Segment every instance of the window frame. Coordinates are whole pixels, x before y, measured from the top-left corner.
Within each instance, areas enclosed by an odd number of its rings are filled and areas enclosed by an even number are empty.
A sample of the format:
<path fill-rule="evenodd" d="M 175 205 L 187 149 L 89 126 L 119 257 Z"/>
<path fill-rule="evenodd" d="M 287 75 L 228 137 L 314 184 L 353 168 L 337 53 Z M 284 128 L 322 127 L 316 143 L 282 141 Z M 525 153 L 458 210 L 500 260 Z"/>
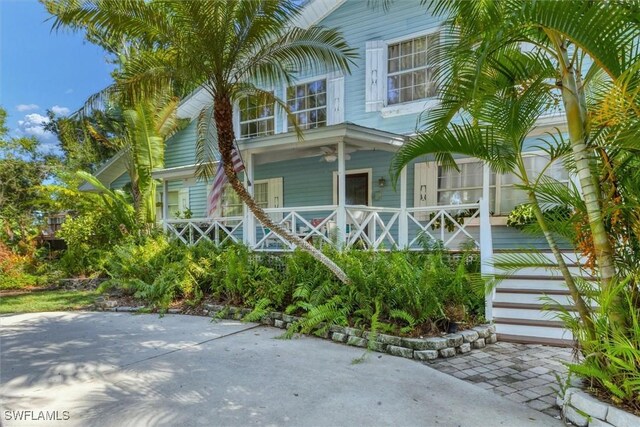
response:
<path fill-rule="evenodd" d="M 388 82 L 390 77 L 396 76 L 400 76 L 436 67 L 432 64 L 425 63 L 425 66 L 416 67 L 406 70 L 400 70 L 400 59 L 403 57 L 399 54 L 397 58 L 399 62 L 398 67 L 398 71 L 393 72 L 389 72 L 390 59 L 388 55 L 390 46 L 395 45 L 401 46 L 403 43 L 412 42 L 417 39 L 425 39 L 426 46 L 425 55 L 425 62 L 428 57 L 429 48 L 428 39 L 430 36 L 438 34 L 438 43 L 441 47 L 442 39 L 442 32 L 439 27 L 435 30 L 432 29 L 428 31 L 417 33 L 401 38 L 385 41 L 384 61 L 385 69 L 385 78 L 383 83 L 385 87 L 385 107 L 391 107 L 406 104 L 418 103 L 431 100 L 437 97 L 438 88 L 436 84 L 436 93 L 432 96 L 426 96 L 421 98 L 390 104 L 389 99 L 389 91 Z M 425 86 L 432 82 L 425 80 Z M 400 91 L 401 87 L 396 89 Z M 416 55 L 412 52 L 412 56 Z"/>
<path fill-rule="evenodd" d="M 383 77 L 382 81 L 384 98 L 383 101 L 383 107 L 380 109 L 380 113 L 383 118 L 387 118 L 409 114 L 416 114 L 437 107 L 440 103 L 438 96 L 438 88 L 435 96 L 407 102 L 392 104 L 388 104 L 388 51 L 389 45 L 396 44 L 422 37 L 426 37 L 435 33 L 440 33 L 440 43 L 442 43 L 444 31 L 443 25 L 439 25 L 424 30 L 408 34 L 398 37 L 382 41 L 384 46 L 382 54 L 384 67 L 383 70 Z"/>
<path fill-rule="evenodd" d="M 236 134 L 237 140 L 245 140 L 275 135 L 277 132 L 277 126 L 276 128 L 277 121 L 276 106 L 274 102 L 272 110 L 272 115 L 267 117 L 242 121 L 242 113 L 240 105 L 242 99 L 235 102 L 234 109 L 235 112 L 234 117 L 234 128 Z M 242 136 L 241 129 L 242 131 L 242 125 L 246 123 L 257 123 L 262 121 L 269 120 L 269 119 L 273 121 L 273 129 L 272 133 L 260 135 L 246 136 Z"/>
<path fill-rule="evenodd" d="M 330 80 L 340 76 L 329 74 L 323 74 L 321 75 L 311 76 L 301 79 L 296 80 L 292 85 L 283 85 L 283 99 L 285 104 L 289 102 L 287 94 L 289 88 L 302 85 L 306 85 L 314 82 L 324 80 L 325 82 L 325 122 L 324 126 L 319 126 L 315 128 L 301 128 L 304 130 L 310 130 L 330 126 L 333 120 L 330 117 L 330 107 L 329 109 L 330 101 L 329 99 L 330 95 Z M 289 128 L 288 115 L 284 112 L 282 119 L 282 132 L 284 133 L 293 132 Z M 298 112 L 317 110 L 322 108 L 316 108 L 312 109 L 305 109 Z M 296 112 L 292 112 L 292 114 L 296 114 Z"/>

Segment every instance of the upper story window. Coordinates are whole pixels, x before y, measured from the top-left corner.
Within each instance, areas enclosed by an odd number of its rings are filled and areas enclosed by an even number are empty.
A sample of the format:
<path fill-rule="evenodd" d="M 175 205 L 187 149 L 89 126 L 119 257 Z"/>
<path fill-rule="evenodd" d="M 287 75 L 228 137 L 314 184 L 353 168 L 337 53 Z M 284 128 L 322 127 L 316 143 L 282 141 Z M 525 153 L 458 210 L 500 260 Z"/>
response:
<path fill-rule="evenodd" d="M 393 44 L 389 44 L 387 50 L 387 105 L 409 102 L 436 96 L 437 86 L 435 78 L 435 58 L 440 41 L 440 33 L 436 32 L 431 34 Z"/>
<path fill-rule="evenodd" d="M 270 135 L 274 134 L 275 126 L 274 108 L 273 104 L 269 104 L 263 99 L 259 99 L 255 97 L 245 97 L 239 101 L 239 107 L 240 115 L 239 119 L 240 127 L 239 125 L 240 138 L 249 138 Z"/>
<path fill-rule="evenodd" d="M 287 87 L 287 103 L 292 113 L 296 116 L 299 127 L 303 129 L 311 129 L 321 127 L 327 125 L 327 79 L 323 79 L 294 86 Z M 287 126 L 288 130 L 293 130 L 293 123 L 288 121 Z"/>

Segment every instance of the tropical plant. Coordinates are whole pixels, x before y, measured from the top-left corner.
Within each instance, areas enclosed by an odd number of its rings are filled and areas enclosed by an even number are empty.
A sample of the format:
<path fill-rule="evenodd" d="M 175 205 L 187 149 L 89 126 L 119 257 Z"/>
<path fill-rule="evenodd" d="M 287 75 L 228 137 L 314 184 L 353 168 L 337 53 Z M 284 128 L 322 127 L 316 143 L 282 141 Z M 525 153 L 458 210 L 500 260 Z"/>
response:
<path fill-rule="evenodd" d="M 614 279 L 616 273 L 612 245 L 606 230 L 602 206 L 602 195 L 598 180 L 597 166 L 598 156 L 590 133 L 591 123 L 587 100 L 587 87 L 601 73 L 614 82 L 625 76 L 630 88 L 637 88 L 639 79 L 638 66 L 640 35 L 637 24 L 638 6 L 634 3 L 618 2 L 505 0 L 494 2 L 469 2 L 461 0 L 432 1 L 425 1 L 435 14 L 446 16 L 450 39 L 445 50 L 451 55 L 442 70 L 454 77 L 463 66 L 475 66 L 478 72 L 467 81 L 455 83 L 469 90 L 475 100 L 483 96 L 477 82 L 485 63 L 491 63 L 507 49 L 520 49 L 524 46 L 530 55 L 551 63 L 554 73 L 550 76 L 547 90 L 551 93 L 559 93 L 567 120 L 569 145 L 578 178 L 601 283 L 606 288 Z M 440 113 L 441 123 L 446 123 L 461 106 L 443 97 L 446 108 Z M 470 65 L 464 56 L 475 52 L 476 63 Z M 610 314 L 616 318 L 615 310 Z"/>
<path fill-rule="evenodd" d="M 463 59 L 456 59 L 458 68 L 444 84 L 442 91 L 442 106 L 430 115 L 431 119 L 427 120 L 428 130 L 419 134 L 399 150 L 393 160 L 392 169 L 394 176 L 413 159 L 428 154 L 433 155 L 447 167 L 456 167 L 452 154 L 457 153 L 484 160 L 497 173 L 511 173 L 519 180 L 521 189 L 526 192 L 530 206 L 552 251 L 577 307 L 581 317 L 587 326 L 590 322 L 588 307 L 583 300 L 560 251 L 556 237 L 548 225 L 542 209 L 537 187 L 552 180 L 543 173 L 534 177 L 527 169 L 525 161 L 527 146 L 526 140 L 535 126 L 538 119 L 556 101 L 548 79 L 555 74 L 554 66 L 546 57 L 535 54 L 523 53 L 519 48 L 507 47 L 494 54 L 490 61 L 484 61 L 483 53 L 470 48 Z M 559 137 L 548 140 L 539 139 L 538 149 L 544 151 L 549 160 L 547 167 L 566 156 L 570 147 Z M 450 122 L 451 118 L 458 114 L 462 116 L 459 122 Z"/>
<path fill-rule="evenodd" d="M 129 173 L 131 180 L 135 206 L 141 221 L 147 224 L 156 224 L 156 182 L 152 175 L 152 170 L 164 167 L 164 154 L 165 140 L 181 128 L 181 123 L 177 116 L 178 98 L 160 94 L 155 96 L 140 100 L 131 107 L 124 110 L 123 115 L 126 126 L 126 134 L 124 150 L 128 152 L 130 159 Z"/>
<path fill-rule="evenodd" d="M 266 88 L 293 81 L 298 72 L 341 69 L 347 72 L 356 53 L 336 30 L 318 27 L 298 28 L 294 23 L 301 9 L 297 2 L 286 0 L 268 1 L 208 0 L 186 1 L 151 1 L 139 0 L 126 2 L 105 0 L 44 0 L 44 4 L 55 17 L 54 28 L 66 27 L 86 29 L 101 40 L 127 40 L 133 48 L 127 50 L 128 60 L 119 75 L 118 90 L 127 98 L 168 86 L 194 89 L 192 84 L 198 84 L 210 97 L 212 105 L 204 107 L 200 115 L 200 136 L 197 149 L 200 176 L 207 178 L 213 176 L 212 163 L 218 152 L 230 185 L 259 221 L 278 235 L 311 253 L 346 283 L 348 279 L 342 270 L 313 246 L 274 223 L 256 203 L 236 175 L 232 161 L 232 153 L 235 138 L 232 115 L 234 102 L 245 97 L 256 97 L 289 112 L 287 105 Z"/>

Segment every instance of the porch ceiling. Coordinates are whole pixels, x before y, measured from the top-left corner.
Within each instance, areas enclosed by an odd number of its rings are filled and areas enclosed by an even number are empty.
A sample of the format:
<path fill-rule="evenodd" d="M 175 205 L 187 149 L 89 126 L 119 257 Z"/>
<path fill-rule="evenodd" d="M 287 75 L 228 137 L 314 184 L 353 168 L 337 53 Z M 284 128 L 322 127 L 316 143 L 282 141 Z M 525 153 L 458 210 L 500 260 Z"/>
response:
<path fill-rule="evenodd" d="M 340 124 L 306 131 L 304 135 L 304 140 L 299 140 L 294 133 L 280 134 L 253 140 L 241 142 L 239 148 L 254 154 L 254 165 L 262 164 L 307 157 L 320 157 L 324 154 L 319 147 L 334 146 L 344 140 L 346 150 L 352 152 L 357 151 L 378 150 L 394 152 L 407 140 L 405 136 L 360 126 L 349 123 Z"/>

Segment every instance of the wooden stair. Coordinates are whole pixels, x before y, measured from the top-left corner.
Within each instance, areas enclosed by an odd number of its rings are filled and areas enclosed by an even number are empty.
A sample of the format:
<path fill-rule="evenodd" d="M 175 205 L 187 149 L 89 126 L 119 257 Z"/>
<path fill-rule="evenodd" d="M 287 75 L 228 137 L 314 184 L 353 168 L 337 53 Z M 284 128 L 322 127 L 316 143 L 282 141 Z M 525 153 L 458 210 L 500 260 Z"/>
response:
<path fill-rule="evenodd" d="M 497 277 L 501 279 L 493 295 L 493 321 L 495 325 L 499 340 L 510 342 L 541 344 L 567 347 L 573 345 L 573 336 L 571 331 L 567 330 L 557 316 L 558 312 L 564 309 L 571 313 L 577 314 L 568 290 L 559 270 L 540 267 L 528 267 L 517 272 L 513 275 L 500 277 L 499 270 Z M 565 253 L 571 273 L 577 275 L 581 275 L 581 269 L 574 254 Z M 549 252 L 543 252 L 553 262 L 553 255 Z"/>

